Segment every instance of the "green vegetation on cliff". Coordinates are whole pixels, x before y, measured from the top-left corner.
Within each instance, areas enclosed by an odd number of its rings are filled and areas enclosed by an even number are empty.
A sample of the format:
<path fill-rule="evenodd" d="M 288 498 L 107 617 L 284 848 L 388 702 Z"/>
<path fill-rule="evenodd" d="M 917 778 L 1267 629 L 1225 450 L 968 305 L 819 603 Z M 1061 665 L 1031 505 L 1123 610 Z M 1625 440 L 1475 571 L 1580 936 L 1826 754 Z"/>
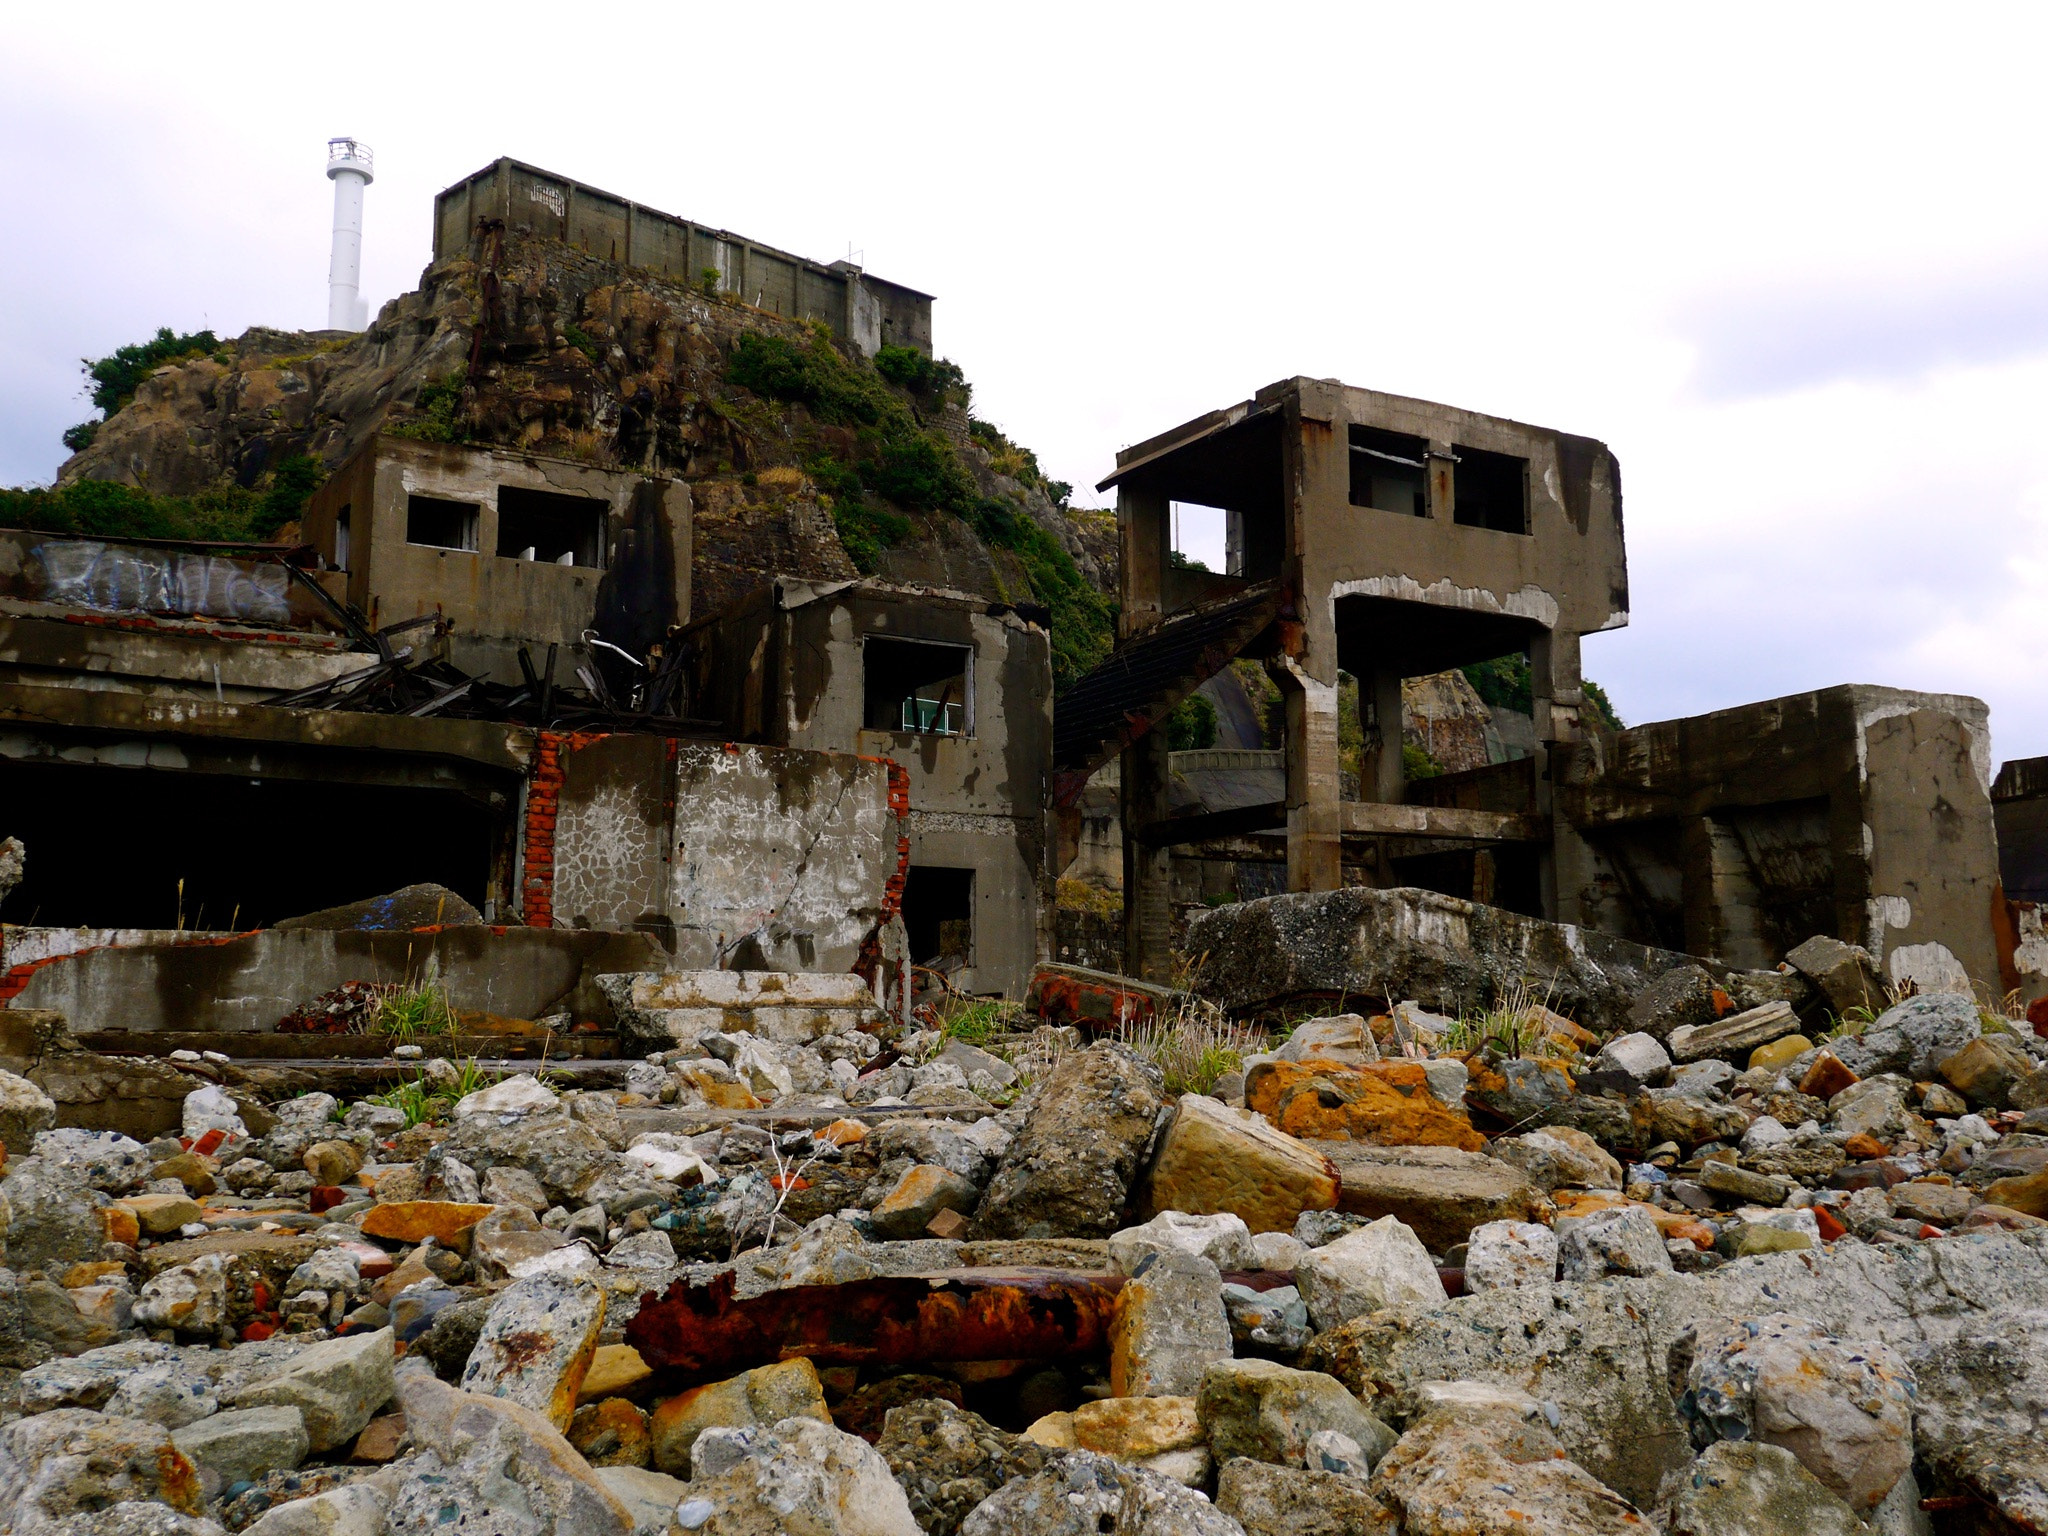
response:
<path fill-rule="evenodd" d="M 279 464 L 267 489 L 259 491 L 230 486 L 186 496 L 161 496 L 111 482 L 87 480 L 56 488 L 0 488 L 0 527 L 113 539 L 173 539 L 234 542 L 267 540 L 302 512 L 306 499 L 325 477 L 317 461 L 306 455 L 290 455 Z"/>

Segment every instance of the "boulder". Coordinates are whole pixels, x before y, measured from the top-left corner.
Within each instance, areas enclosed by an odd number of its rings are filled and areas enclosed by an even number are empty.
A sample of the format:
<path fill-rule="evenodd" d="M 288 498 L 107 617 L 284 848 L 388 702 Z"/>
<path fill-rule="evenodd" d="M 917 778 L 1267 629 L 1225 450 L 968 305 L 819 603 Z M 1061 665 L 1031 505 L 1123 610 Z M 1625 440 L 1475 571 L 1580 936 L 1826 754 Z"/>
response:
<path fill-rule="evenodd" d="M 1709 1024 L 1729 1008 L 1729 1000 L 1706 970 L 1688 959 L 1663 971 L 1640 989 L 1630 1002 L 1628 1012 L 1629 1028 L 1662 1043 L 1676 1030 Z"/>
<path fill-rule="evenodd" d="M 1986 1035 L 1974 1040 L 1940 1063 L 1941 1076 L 1973 1105 L 1988 1109 L 2005 1109 L 2013 1088 L 2037 1069 L 2033 1058 L 2014 1036 Z"/>
<path fill-rule="evenodd" d="M 1191 913 L 1184 951 L 1202 957 L 1193 980 L 1197 990 L 1234 1012 L 1306 996 L 1386 997 L 1412 1000 L 1450 1012 L 1502 996 L 1519 982 L 1547 996 L 1551 1007 L 1602 1034 L 1637 1027 L 1628 1023 L 1629 1003 L 1651 978 L 1690 959 L 1582 928 L 1543 921 L 1498 908 L 1416 889 L 1351 889 L 1275 896 Z"/>
<path fill-rule="evenodd" d="M 1913 1461 L 1913 1375 L 1894 1351 L 1880 1343 L 1838 1341 L 1818 1322 L 1784 1313 L 1774 1313 L 1724 1326 L 1701 1327 L 1694 1339 L 1681 1408 L 1689 1418 L 1695 1443 L 1705 1448 L 1717 1440 L 1752 1440 L 1783 1447 L 1859 1515 L 1878 1505 Z"/>
<path fill-rule="evenodd" d="M 626 1399 L 616 1397 L 577 1408 L 565 1433 L 571 1444 L 593 1467 L 616 1466 L 647 1467 L 651 1458 L 651 1433 L 648 1413 Z"/>
<path fill-rule="evenodd" d="M 1406 1523 L 1401 1528 L 1410 1532 L 1459 1532 L 1463 1536 L 1503 1536 L 1534 1531 L 1570 1533 L 1574 1536 L 1651 1536 L 1653 1526 L 1628 1503 L 1569 1458 L 1550 1431 L 1509 1411 L 1496 1409 L 1472 1412 L 1435 1411 L 1410 1428 L 1380 1462 L 1368 1488 Z"/>
<path fill-rule="evenodd" d="M 1847 1016 L 1852 1009 L 1877 1009 L 1885 999 L 1885 986 L 1872 957 L 1866 949 L 1828 936 L 1815 936 L 1787 952 L 1785 961 L 1815 984 L 1830 1010 L 1838 1016 Z"/>
<path fill-rule="evenodd" d="M 222 1254 L 203 1254 L 190 1262 L 165 1269 L 148 1281 L 134 1307 L 134 1316 L 144 1327 L 173 1329 L 186 1334 L 214 1334 L 227 1323 L 229 1315 L 229 1260 Z"/>
<path fill-rule="evenodd" d="M 480 1185 L 481 1202 L 486 1205 L 517 1205 L 537 1214 L 547 1209 L 549 1202 L 537 1179 L 524 1169 L 506 1165 L 491 1167 L 482 1173 Z"/>
<path fill-rule="evenodd" d="M 41 1132 L 35 1139 L 34 1154 L 39 1162 L 64 1171 L 110 1197 L 129 1194 L 140 1188 L 150 1176 L 151 1157 L 143 1144 L 118 1132 L 68 1128 Z"/>
<path fill-rule="evenodd" d="M 408 1431 L 420 1452 L 391 1498 L 387 1525 L 391 1532 L 507 1529 L 537 1536 L 633 1536 L 636 1522 L 629 1510 L 559 1432 L 542 1416 L 510 1400 L 466 1393 L 445 1384 L 423 1369 L 409 1366 L 401 1377 L 399 1393 Z M 518 1511 L 518 1525 L 498 1526 L 494 1510 Z"/>
<path fill-rule="evenodd" d="M 495 1298 L 459 1383 L 464 1392 L 506 1398 L 538 1413 L 559 1429 L 568 1428 L 585 1375 L 598 1345 L 606 1307 L 604 1289 L 586 1280 L 544 1274 L 517 1282 Z"/>
<path fill-rule="evenodd" d="M 1381 1052 L 1364 1016 L 1353 1012 L 1308 1020 L 1296 1025 L 1285 1042 L 1271 1054 L 1276 1059 L 1294 1063 L 1328 1063 L 1342 1065 L 1356 1065 L 1380 1060 Z"/>
<path fill-rule="evenodd" d="M 1441 1252 L 1463 1240 L 1474 1227 L 1492 1220 L 1532 1220 L 1543 1203 L 1541 1192 L 1517 1169 L 1488 1155 L 1446 1147 L 1377 1148 L 1342 1142 L 1311 1143 L 1337 1167 L 1340 1176 L 1339 1209 L 1346 1214 L 1371 1218 L 1393 1215 L 1412 1228 L 1433 1251 Z"/>
<path fill-rule="evenodd" d="M 1565 1281 L 1595 1281 L 1610 1275 L 1644 1275 L 1671 1271 L 1672 1262 L 1654 1218 L 1646 1208 L 1631 1205 L 1596 1211 L 1584 1217 L 1563 1218 L 1555 1223 L 1560 1268 Z"/>
<path fill-rule="evenodd" d="M 972 1413 L 943 1400 L 928 1398 L 889 1409 L 877 1447 L 905 1494 L 914 1519 L 929 1536 L 954 1536 L 971 1511 L 1009 1482 L 1030 1477 L 1044 1470 L 1051 1458 L 1046 1449 L 1033 1441 L 1006 1433 Z"/>
<path fill-rule="evenodd" d="M 1312 1140 L 1345 1140 L 1384 1146 L 1447 1146 L 1475 1152 L 1486 1144 L 1460 1107 L 1447 1106 L 1432 1093 L 1425 1067 L 1415 1062 L 1384 1062 L 1358 1066 L 1266 1060 L 1254 1065 L 1246 1076 L 1246 1105 L 1289 1136 Z"/>
<path fill-rule="evenodd" d="M 58 1011 L 0 1008 L 0 1067 L 28 1079 L 55 1103 L 59 1127 L 117 1131 L 142 1140 L 181 1130 L 184 1103 L 192 1080 L 170 1064 L 143 1057 L 102 1056 L 81 1046 Z"/>
<path fill-rule="evenodd" d="M 1119 1046 L 1105 1042 L 1063 1056 L 1031 1099 L 1022 1124 L 990 1181 L 976 1215 L 974 1232 L 977 1237 L 1106 1237 L 1120 1226 L 1163 1106 L 1160 1071 Z"/>
<path fill-rule="evenodd" d="M 1262 1290 L 1226 1283 L 1221 1290 L 1235 1348 L 1252 1352 L 1264 1348 L 1291 1357 L 1305 1344 L 1310 1332 L 1307 1312 L 1296 1287 L 1289 1285 Z"/>
<path fill-rule="evenodd" d="M 174 1431 L 217 1415 L 219 1403 L 205 1364 L 182 1350 L 175 1357 L 140 1366 L 122 1376 L 116 1389 L 103 1405 L 103 1411 L 114 1417 L 147 1420 Z M 88 1353 L 99 1356 L 113 1355 L 123 1347 L 118 1345 Z"/>
<path fill-rule="evenodd" d="M 1664 1046 L 1652 1035 L 1640 1031 L 1618 1036 L 1607 1042 L 1595 1056 L 1591 1064 L 1594 1071 L 1623 1071 L 1643 1085 L 1652 1083 L 1671 1067 L 1673 1061 Z"/>
<path fill-rule="evenodd" d="M 95 1522 L 112 1506 L 136 1502 L 155 1502 L 181 1514 L 196 1515 L 201 1511 L 201 1478 L 189 1460 L 177 1450 L 168 1431 L 153 1423 L 105 1416 L 82 1409 L 63 1409 L 18 1420 L 0 1431 L 0 1530 L 25 1533 L 76 1516 L 85 1517 L 81 1532 L 99 1528 Z"/>
<path fill-rule="evenodd" d="M 1329 1209 L 1337 1203 L 1337 1172 L 1328 1159 L 1293 1136 L 1280 1131 L 1259 1114 L 1228 1106 L 1206 1096 L 1183 1094 L 1142 1187 L 1141 1210 L 1148 1215 L 1171 1211 L 1199 1214 L 1229 1213 L 1253 1232 L 1287 1231 L 1303 1210 Z"/>
<path fill-rule="evenodd" d="M 199 1468 L 218 1477 L 222 1486 L 258 1478 L 272 1471 L 294 1469 L 308 1455 L 310 1440 L 301 1415 L 294 1407 L 253 1408 L 215 1414 L 174 1431 L 172 1439 L 178 1451 Z"/>
<path fill-rule="evenodd" d="M 230 1137 L 248 1136 L 248 1128 L 241 1117 L 236 1100 L 220 1087 L 210 1084 L 187 1094 L 182 1107 L 182 1136 L 187 1140 L 198 1140 L 209 1131 L 218 1129 Z"/>
<path fill-rule="evenodd" d="M 1913 995 L 1883 1013 L 1858 1036 L 1835 1041 L 1836 1054 L 1858 1076 L 1868 1078 L 1881 1073 L 1899 1073 L 1917 1082 L 1936 1079 L 1940 1065 L 1982 1035 L 1982 1025 L 1974 997 L 1946 992 Z"/>
<path fill-rule="evenodd" d="M 1476 1292 L 1507 1287 L 1534 1286 L 1547 1287 L 1557 1278 L 1558 1240 L 1551 1228 L 1537 1223 L 1502 1221 L 1482 1224 L 1471 1232 L 1464 1268 L 1466 1291 Z"/>
<path fill-rule="evenodd" d="M 688 1491 L 681 1479 L 636 1466 L 594 1466 L 595 1477 L 625 1506 L 634 1523 L 634 1536 L 667 1536 L 672 1529 L 674 1512 Z"/>
<path fill-rule="evenodd" d="M 1758 1048 L 1798 1032 L 1798 1018 L 1788 1003 L 1771 1002 L 1709 1023 L 1675 1028 L 1665 1040 L 1675 1061 L 1682 1063 L 1717 1057 L 1743 1057 Z"/>
<path fill-rule="evenodd" d="M 657 1403 L 651 1420 L 652 1464 L 657 1470 L 693 1477 L 692 1451 L 698 1437 L 709 1429 L 773 1425 L 798 1416 L 831 1423 L 817 1371 L 808 1359 L 798 1358 L 755 1369 L 718 1383 L 695 1388 Z"/>
<path fill-rule="evenodd" d="M 1242 1536 L 1242 1528 L 1203 1497 L 1154 1471 L 1121 1463 L 1079 1449 L 1057 1456 L 1041 1473 L 1009 1482 L 974 1509 L 960 1526 L 961 1536 L 1096 1536 L 1100 1532 L 1115 1532 L 1119 1536 Z"/>
<path fill-rule="evenodd" d="M 1369 1462 L 1376 1461 L 1394 1443 L 1394 1434 L 1341 1383 L 1327 1374 L 1293 1369 L 1268 1360 L 1246 1359 L 1215 1362 L 1202 1373 L 1196 1398 L 1196 1414 L 1219 1463 L 1237 1456 L 1292 1467 L 1302 1466 L 1311 1437 L 1323 1431 L 1337 1431 L 1358 1444 Z"/>
<path fill-rule="evenodd" d="M 1298 1470 L 1241 1457 L 1224 1462 L 1218 1472 L 1216 1508 L 1237 1521 L 1247 1536 L 1390 1536 L 1396 1528 L 1392 1515 L 1358 1478 L 1325 1471 Z"/>
<path fill-rule="evenodd" d="M 1206 1259 L 1220 1271 L 1246 1271 L 1260 1267 L 1246 1223 L 1234 1214 L 1193 1215 L 1167 1209 L 1144 1224 L 1119 1231 L 1107 1241 L 1110 1260 L 1124 1275 L 1131 1275 L 1146 1255 L 1168 1251 L 1194 1255 Z"/>
<path fill-rule="evenodd" d="M 1395 1217 L 1387 1215 L 1360 1230 L 1310 1252 L 1296 1269 L 1296 1282 L 1315 1328 L 1324 1329 L 1387 1306 L 1440 1305 L 1447 1297 L 1430 1254 L 1412 1229 Z"/>
<path fill-rule="evenodd" d="M 54 1126 L 57 1118 L 57 1105 L 36 1084 L 9 1071 L 0 1070 L 0 1147 L 9 1153 L 24 1154 L 31 1152 L 38 1135 Z"/>
<path fill-rule="evenodd" d="M 1751 1441 L 1719 1441 L 1708 1448 L 1688 1470 L 1670 1506 L 1669 1536 L 1868 1536 L 1868 1528 L 1844 1501 L 1812 1475 L 1793 1453 L 1773 1444 Z"/>
<path fill-rule="evenodd" d="M 607 1267 L 648 1271 L 664 1270 L 674 1267 L 679 1261 L 673 1241 L 667 1233 L 659 1230 L 648 1230 L 624 1236 L 605 1253 L 603 1262 Z"/>
<path fill-rule="evenodd" d="M 281 1369 L 242 1386 L 231 1396 L 232 1407 L 280 1406 L 297 1408 L 304 1418 L 312 1453 L 323 1453 L 352 1440 L 394 1393 L 394 1342 L 392 1330 L 388 1328 L 318 1342 L 288 1361 Z"/>
<path fill-rule="evenodd" d="M 1522 1170 L 1532 1183 L 1547 1191 L 1566 1186 L 1617 1190 L 1622 1187 L 1622 1165 L 1586 1133 L 1566 1126 L 1543 1127 L 1522 1135 L 1497 1138 L 1487 1149 L 1490 1155 Z"/>
<path fill-rule="evenodd" d="M 1113 1396 L 1193 1396 L 1205 1368 L 1214 1361 L 1232 1357 L 1232 1340 L 1217 1267 L 1205 1258 L 1168 1248 L 1141 1257 L 1118 1296 L 1111 1328 L 1110 1380 Z"/>
<path fill-rule="evenodd" d="M 709 1528 L 722 1536 L 777 1536 L 800 1531 L 806 1536 L 922 1536 L 905 1496 L 882 1456 L 864 1441 L 811 1417 L 789 1417 L 771 1426 L 708 1429 L 674 1521 L 686 1532 Z"/>
<path fill-rule="evenodd" d="M 42 1269 L 61 1272 L 72 1264 L 98 1259 L 104 1233 L 98 1209 L 104 1200 L 72 1171 L 29 1158 L 12 1163 L 0 1185 L 0 1218 L 8 1221 L 2 1242 L 7 1263 L 17 1270 Z"/>
<path fill-rule="evenodd" d="M 534 1176 L 550 1203 L 560 1203 L 575 1209 L 586 1203 L 581 1197 L 602 1176 L 623 1166 L 607 1141 L 587 1124 L 564 1114 L 507 1115 L 474 1113 L 455 1120 L 448 1136 L 420 1164 L 423 1171 L 436 1174 L 442 1161 L 456 1159 L 480 1175 L 497 1166 L 513 1166 Z"/>
<path fill-rule="evenodd" d="M 115 1202 L 114 1209 L 132 1215 L 141 1234 L 159 1238 L 176 1234 L 186 1225 L 199 1222 L 203 1209 L 188 1195 L 159 1192 L 152 1192 L 123 1197 Z"/>

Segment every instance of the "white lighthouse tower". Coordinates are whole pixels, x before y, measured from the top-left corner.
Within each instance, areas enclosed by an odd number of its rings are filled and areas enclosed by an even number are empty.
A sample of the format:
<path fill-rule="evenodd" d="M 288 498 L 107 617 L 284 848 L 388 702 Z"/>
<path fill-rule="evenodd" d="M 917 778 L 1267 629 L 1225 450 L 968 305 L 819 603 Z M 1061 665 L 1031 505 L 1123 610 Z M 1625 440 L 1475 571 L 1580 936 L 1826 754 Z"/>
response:
<path fill-rule="evenodd" d="M 367 326 L 367 303 L 359 294 L 364 189 L 373 179 L 373 157 L 370 148 L 347 136 L 328 140 L 327 176 L 334 182 L 335 198 L 329 285 L 328 329 L 359 331 Z"/>

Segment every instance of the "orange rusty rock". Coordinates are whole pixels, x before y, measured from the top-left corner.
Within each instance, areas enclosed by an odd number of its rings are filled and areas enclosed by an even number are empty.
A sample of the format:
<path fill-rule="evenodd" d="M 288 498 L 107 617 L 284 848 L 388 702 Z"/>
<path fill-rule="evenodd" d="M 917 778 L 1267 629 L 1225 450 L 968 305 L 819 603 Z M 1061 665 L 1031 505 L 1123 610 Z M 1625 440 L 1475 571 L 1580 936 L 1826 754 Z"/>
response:
<path fill-rule="evenodd" d="M 351 1452 L 351 1461 L 369 1463 L 386 1463 L 396 1458 L 405 1436 L 406 1422 L 402 1411 L 373 1418 L 360 1433 Z"/>
<path fill-rule="evenodd" d="M 815 1138 L 842 1147 L 858 1144 L 866 1139 L 870 1133 L 867 1125 L 858 1119 L 840 1118 L 815 1133 Z"/>
<path fill-rule="evenodd" d="M 1716 1238 L 1715 1230 L 1703 1222 L 1690 1218 L 1678 1218 L 1660 1226 L 1660 1235 L 1668 1240 L 1681 1238 L 1691 1242 L 1702 1251 L 1712 1251 Z"/>
<path fill-rule="evenodd" d="M 1865 1160 L 1881 1158 L 1887 1155 L 1889 1149 L 1874 1136 L 1866 1132 L 1859 1132 L 1849 1137 L 1843 1144 L 1844 1153 L 1852 1159 Z"/>
<path fill-rule="evenodd" d="M 411 1244 L 418 1243 L 431 1236 L 443 1247 L 455 1246 L 459 1239 L 466 1244 L 469 1229 L 497 1208 L 493 1205 L 421 1200 L 392 1202 L 375 1206 L 364 1213 L 361 1229 L 364 1236 Z"/>
<path fill-rule="evenodd" d="M 1282 1131 L 1301 1139 L 1353 1141 L 1384 1146 L 1412 1145 L 1449 1146 L 1468 1151 L 1482 1151 L 1486 1142 L 1461 1111 L 1447 1108 L 1427 1092 L 1424 1068 L 1414 1062 L 1383 1062 L 1350 1067 L 1327 1063 L 1305 1064 L 1276 1061 L 1256 1065 L 1246 1086 L 1246 1104 Z"/>
<path fill-rule="evenodd" d="M 1825 1100 L 1829 1099 L 1860 1080 L 1856 1074 L 1830 1052 L 1823 1051 L 1810 1065 L 1797 1086 L 1800 1093 Z"/>
<path fill-rule="evenodd" d="M 134 1211 L 118 1205 L 108 1205 L 98 1209 L 104 1237 L 108 1241 L 133 1246 L 140 1241 L 140 1223 Z"/>

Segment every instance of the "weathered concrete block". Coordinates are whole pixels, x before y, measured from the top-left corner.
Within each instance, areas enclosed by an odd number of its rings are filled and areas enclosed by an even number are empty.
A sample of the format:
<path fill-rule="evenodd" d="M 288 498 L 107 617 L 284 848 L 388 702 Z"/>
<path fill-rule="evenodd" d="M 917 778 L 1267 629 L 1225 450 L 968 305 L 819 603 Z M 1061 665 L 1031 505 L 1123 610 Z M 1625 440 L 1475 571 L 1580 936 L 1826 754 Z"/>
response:
<path fill-rule="evenodd" d="M 1392 1215 L 1408 1225 L 1432 1251 L 1441 1253 L 1464 1239 L 1473 1228 L 1488 1221 L 1533 1219 L 1543 1196 L 1519 1169 L 1484 1154 L 1445 1147 L 1377 1148 L 1342 1142 L 1310 1143 L 1333 1161 L 1341 1179 L 1339 1208 L 1347 1214 L 1376 1218 Z"/>
<path fill-rule="evenodd" d="M 232 1395 L 235 1407 L 284 1406 L 298 1408 L 304 1419 L 313 1453 L 324 1453 L 353 1439 L 394 1393 L 394 1336 L 389 1328 L 365 1334 L 356 1334 L 317 1343 L 287 1362 L 281 1370 L 246 1384 Z"/>
<path fill-rule="evenodd" d="M 1183 1094 L 1143 1186 L 1141 1208 L 1147 1216 L 1170 1211 L 1198 1214 L 1225 1213 L 1238 1216 L 1251 1232 L 1288 1232 L 1303 1210 L 1331 1209 L 1337 1203 L 1338 1185 L 1335 1167 L 1324 1155 L 1250 1111 L 1234 1109 L 1204 1096 Z"/>
<path fill-rule="evenodd" d="M 174 1431 L 172 1439 L 178 1450 L 197 1466 L 214 1473 L 223 1485 L 260 1477 L 270 1471 L 295 1469 L 308 1453 L 311 1442 L 299 1409 L 285 1406 L 252 1408 L 216 1414 Z"/>
<path fill-rule="evenodd" d="M 1219 1463 L 1240 1456 L 1288 1467 L 1302 1466 L 1310 1438 L 1321 1431 L 1336 1430 L 1357 1443 L 1371 1463 L 1378 1460 L 1396 1439 L 1389 1428 L 1365 1408 L 1343 1384 L 1327 1374 L 1293 1369 L 1265 1359 L 1220 1361 L 1203 1371 L 1195 1400 L 1198 1417 Z"/>
<path fill-rule="evenodd" d="M 1388 1306 L 1438 1305 L 1447 1297 L 1430 1255 L 1414 1232 L 1397 1218 L 1388 1215 L 1349 1235 L 1310 1252 L 1296 1269 L 1296 1281 L 1315 1327 L 1325 1329 Z"/>
<path fill-rule="evenodd" d="M 652 1465 L 658 1470 L 688 1477 L 693 1475 L 692 1451 L 698 1438 L 709 1429 L 774 1425 L 798 1415 L 831 1424 L 817 1371 L 808 1359 L 798 1358 L 750 1371 L 658 1402 L 651 1419 Z"/>
<path fill-rule="evenodd" d="M 1232 1340 L 1217 1267 L 1204 1258 L 1165 1250 L 1142 1260 L 1119 1294 L 1111 1330 L 1111 1383 L 1113 1396 L 1193 1396 L 1204 1370 L 1211 1362 L 1232 1358 Z"/>
<path fill-rule="evenodd" d="M 560 1430 L 568 1427 L 587 1370 L 597 1347 L 606 1307 L 604 1289 L 586 1280 L 548 1275 L 518 1281 L 495 1299 L 459 1383 L 466 1392 L 512 1400 L 544 1416 Z"/>

